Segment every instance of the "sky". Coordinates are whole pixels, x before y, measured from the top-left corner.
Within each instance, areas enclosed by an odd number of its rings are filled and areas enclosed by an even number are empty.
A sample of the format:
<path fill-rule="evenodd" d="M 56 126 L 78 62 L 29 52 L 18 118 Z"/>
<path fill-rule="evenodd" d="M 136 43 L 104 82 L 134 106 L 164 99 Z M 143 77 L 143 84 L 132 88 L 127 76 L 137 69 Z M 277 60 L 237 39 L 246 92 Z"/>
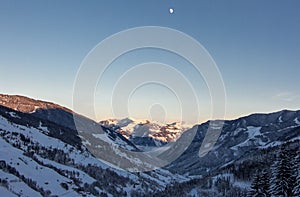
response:
<path fill-rule="evenodd" d="M 282 1 L 267 0 L 235 1 L 182 1 L 178 0 L 150 1 L 80 1 L 76 0 L 50 1 L 24 1 L 0 0 L 0 93 L 23 95 L 38 99 L 54 102 L 73 109 L 73 89 L 77 74 L 84 59 L 94 47 L 106 38 L 121 31 L 132 28 L 144 26 L 158 26 L 171 28 L 183 32 L 196 40 L 206 49 L 217 65 L 223 80 L 226 92 L 226 120 L 249 114 L 259 112 L 265 113 L 285 109 L 300 110 L 300 90 L 299 85 L 300 63 L 300 14 L 299 10 L 300 2 L 296 0 Z M 95 101 L 94 105 L 97 120 L 114 117 L 121 118 L 128 116 L 135 118 L 145 118 L 161 121 L 176 121 L 182 117 L 182 110 L 187 110 L 190 114 L 194 114 L 195 104 L 185 97 L 178 97 L 175 92 L 160 84 L 138 84 L 139 88 L 132 90 L 131 97 L 117 98 L 126 100 L 128 113 L 118 113 L 118 100 L 114 104 L 112 97 L 114 88 L 127 71 L 139 64 L 150 62 L 159 62 L 169 65 L 185 76 L 195 91 L 199 102 L 199 122 L 210 119 L 212 107 L 210 93 L 204 78 L 195 72 L 193 65 L 176 54 L 158 49 L 140 49 L 120 56 L 111 64 L 95 88 Z M 175 76 L 171 73 L 164 75 L 168 80 Z M 185 116 L 184 121 L 192 121 L 192 117 Z M 186 107 L 182 109 L 180 102 L 184 102 Z M 181 78 L 178 82 L 179 89 L 182 83 Z M 170 8 L 174 9 L 173 13 L 168 12 Z M 122 81 L 123 86 L 130 82 Z M 136 77 L 143 78 L 146 73 Z"/>

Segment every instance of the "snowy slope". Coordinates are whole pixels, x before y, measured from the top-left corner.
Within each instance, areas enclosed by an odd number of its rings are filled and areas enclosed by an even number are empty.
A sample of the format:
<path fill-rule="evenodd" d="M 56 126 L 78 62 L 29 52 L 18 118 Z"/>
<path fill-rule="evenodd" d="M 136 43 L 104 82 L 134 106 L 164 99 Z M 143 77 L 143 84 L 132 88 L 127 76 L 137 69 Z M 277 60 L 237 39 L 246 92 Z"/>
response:
<path fill-rule="evenodd" d="M 53 195 L 76 196 L 80 195 L 95 196 L 104 193 L 109 196 L 125 196 L 136 190 L 142 193 L 151 192 L 163 189 L 167 185 L 175 181 L 182 181 L 189 180 L 180 175 L 173 174 L 166 170 L 157 170 L 146 173 L 130 173 L 113 167 L 95 158 L 87 150 L 83 144 L 74 146 L 64 142 L 51 135 L 54 127 L 49 127 L 42 119 L 36 124 L 36 117 L 14 111 L 0 107 L 0 179 L 14 180 L 8 184 L 8 188 L 0 188 L 5 192 L 13 195 L 22 193 L 25 196 L 37 196 L 49 194 Z M 105 134 L 102 134 L 104 139 L 102 143 L 112 143 L 111 139 Z M 122 154 L 117 148 L 117 153 Z M 115 184 L 108 184 L 113 181 Z M 29 124 L 34 122 L 34 126 Z M 26 122 L 27 119 L 31 121 Z"/>
<path fill-rule="evenodd" d="M 10 144 L 6 142 L 2 139 L 0 139 L 0 157 L 2 162 L 6 162 L 9 166 L 16 169 L 16 171 L 20 172 L 20 175 L 32 180 L 36 182 L 38 187 L 42 188 L 46 188 L 50 191 L 52 195 L 57 195 L 59 196 L 67 192 L 66 190 L 59 185 L 62 183 L 72 183 L 72 180 L 60 175 L 55 171 L 49 168 L 46 168 L 33 160 L 33 159 L 27 157 L 23 155 L 23 151 L 19 150 L 15 148 Z M 70 196 L 73 196 L 77 194 L 75 191 L 69 191 Z M 70 188 L 73 185 L 68 184 Z M 51 179 L 47 178 L 45 177 L 51 177 Z"/>
<path fill-rule="evenodd" d="M 29 196 L 31 197 L 40 196 L 40 194 L 31 188 L 21 180 L 17 177 L 7 172 L 0 170 L 0 175 L 1 179 L 3 179 L 7 181 L 7 188 L 4 189 L 8 190 L 6 192 L 12 193 L 16 195 Z M 2 196 L 7 196 L 5 195 L 1 192 Z"/>
<path fill-rule="evenodd" d="M 244 157 L 248 154 L 255 154 L 257 151 L 278 146 L 284 143 L 300 140 L 300 128 L 298 122 L 300 119 L 300 111 L 292 111 L 284 110 L 282 111 L 276 112 L 269 114 L 254 114 L 234 120 L 224 122 L 224 126 L 220 135 L 213 149 L 203 158 L 199 158 L 198 155 L 201 144 L 206 134 L 209 122 L 198 125 L 198 130 L 193 142 L 181 156 L 167 168 L 185 174 L 195 175 L 200 174 L 205 174 L 214 169 Z"/>
<path fill-rule="evenodd" d="M 54 104 L 46 104 L 41 101 L 34 101 L 23 98 L 9 98 L 5 96 L 5 104 L 14 109 L 5 108 L 0 106 L 0 175 L 1 183 L 0 188 L 1 196 L 43 196 L 50 195 L 67 196 L 98 196 L 102 194 L 109 196 L 134 196 L 151 195 L 161 190 L 161 196 L 165 196 L 164 189 L 177 191 L 173 196 L 178 196 L 183 188 L 187 188 L 183 196 L 187 194 L 205 196 L 213 194 L 220 197 L 224 191 L 218 190 L 226 184 L 235 189 L 247 190 L 250 184 L 249 180 L 242 180 L 238 173 L 254 172 L 261 164 L 268 165 L 274 156 L 274 152 L 280 144 L 297 142 L 291 145 L 295 147 L 300 140 L 300 111 L 284 111 L 268 114 L 256 114 L 225 122 L 222 132 L 212 150 L 204 157 L 199 158 L 199 149 L 206 133 L 209 122 L 194 127 L 198 129 L 195 138 L 183 154 L 166 168 L 148 172 L 134 173 L 122 170 L 115 166 L 94 157 L 99 151 L 118 161 L 127 161 L 137 170 L 139 165 L 150 165 L 130 155 L 125 151 L 137 152 L 151 146 L 162 149 L 166 147 L 159 147 L 180 137 L 186 127 L 178 123 L 168 124 L 152 123 L 146 120 L 133 120 L 129 119 L 117 120 L 107 120 L 106 123 L 101 122 L 102 126 L 86 118 L 82 117 L 81 121 L 90 125 L 88 135 L 81 135 L 80 131 L 74 130 L 73 116 L 72 112 Z M 96 152 L 90 152 L 87 148 L 92 148 Z M 15 106 L 24 101 L 20 108 Z M 102 132 L 98 132 L 98 128 L 102 128 Z M 24 110 L 25 114 L 18 112 Z M 11 105 L 8 101 L 13 101 Z"/>

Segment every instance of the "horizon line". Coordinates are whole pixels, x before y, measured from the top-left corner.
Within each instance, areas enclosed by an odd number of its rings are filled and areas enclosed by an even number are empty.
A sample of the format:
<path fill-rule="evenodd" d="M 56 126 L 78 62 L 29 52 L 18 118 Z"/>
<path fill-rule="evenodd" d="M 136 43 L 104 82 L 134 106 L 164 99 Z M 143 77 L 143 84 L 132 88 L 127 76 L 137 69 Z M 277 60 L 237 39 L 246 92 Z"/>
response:
<path fill-rule="evenodd" d="M 212 120 L 214 119 L 208 119 L 194 123 L 191 123 L 187 121 L 183 120 L 175 120 L 162 122 L 154 120 L 150 122 L 158 122 L 164 124 L 170 124 L 176 122 L 183 122 L 188 123 L 185 125 L 194 125 L 201 124 L 205 123 L 209 121 L 214 121 L 218 120 L 229 121 L 235 120 L 252 115 L 259 114 L 268 114 L 277 113 L 283 111 L 300 111 L 300 108 L 294 109 L 288 108 L 285 108 L 281 109 L 277 109 L 270 111 L 256 112 L 258 111 L 250 112 L 245 114 L 242 113 L 233 117 L 226 117 L 223 119 L 218 119 Z M 128 118 L 128 119 L 140 121 L 138 120 L 146 120 L 150 121 L 150 120 L 146 118 L 142 118 L 124 117 L 120 118 L 108 116 L 107 118 L 96 120 L 93 118 L 87 116 L 78 112 L 74 111 L 73 108 L 55 101 L 50 100 L 41 98 L 38 98 L 24 94 L 23 95 L 14 93 L 15 94 L 0 93 L 0 95 L 8 96 L 12 96 L 25 97 L 25 98 L 34 100 L 40 102 L 51 103 L 70 110 L 74 113 L 85 116 L 86 117 L 96 122 L 104 121 L 107 120 L 111 119 L 120 120 Z"/>

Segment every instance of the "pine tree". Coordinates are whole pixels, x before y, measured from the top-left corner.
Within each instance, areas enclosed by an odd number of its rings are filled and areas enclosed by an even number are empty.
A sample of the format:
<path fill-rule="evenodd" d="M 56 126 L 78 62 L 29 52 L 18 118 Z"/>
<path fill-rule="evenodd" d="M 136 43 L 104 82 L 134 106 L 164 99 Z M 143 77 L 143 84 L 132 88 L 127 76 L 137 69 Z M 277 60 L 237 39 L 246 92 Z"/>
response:
<path fill-rule="evenodd" d="M 295 182 L 293 190 L 293 196 L 298 197 L 300 196 L 300 149 L 298 146 L 298 148 L 295 160 L 295 167 L 294 171 L 295 177 Z"/>
<path fill-rule="evenodd" d="M 250 197 L 255 197 L 259 195 L 257 195 L 259 192 L 260 188 L 259 184 L 261 183 L 259 183 L 260 177 L 258 172 L 254 177 L 253 182 L 252 180 L 251 188 L 248 195 Z"/>
<path fill-rule="evenodd" d="M 249 197 L 268 197 L 270 196 L 269 189 L 269 175 L 266 170 L 262 172 L 258 172 L 254 177 L 253 181 L 251 185 L 251 188 L 248 194 Z"/>
<path fill-rule="evenodd" d="M 261 193 L 262 193 L 264 197 L 268 197 L 271 196 L 269 191 L 270 189 L 269 181 L 270 177 L 267 171 L 265 170 L 264 170 L 261 175 L 261 181 L 260 179 L 261 187 Z"/>
<path fill-rule="evenodd" d="M 293 160 L 286 146 L 282 146 L 280 151 L 275 162 L 272 166 L 272 173 L 270 183 L 270 190 L 271 196 L 282 197 L 288 197 L 292 196 L 293 184 L 294 184 L 293 175 L 293 166 L 292 162 Z"/>

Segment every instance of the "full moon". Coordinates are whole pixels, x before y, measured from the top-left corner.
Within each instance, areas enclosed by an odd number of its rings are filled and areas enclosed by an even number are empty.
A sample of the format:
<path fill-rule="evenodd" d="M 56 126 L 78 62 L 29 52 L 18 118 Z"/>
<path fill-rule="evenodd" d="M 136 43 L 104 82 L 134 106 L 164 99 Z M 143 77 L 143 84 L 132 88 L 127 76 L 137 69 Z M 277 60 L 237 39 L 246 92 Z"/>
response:
<path fill-rule="evenodd" d="M 173 8 L 170 8 L 169 11 L 171 15 L 174 11 Z"/>

